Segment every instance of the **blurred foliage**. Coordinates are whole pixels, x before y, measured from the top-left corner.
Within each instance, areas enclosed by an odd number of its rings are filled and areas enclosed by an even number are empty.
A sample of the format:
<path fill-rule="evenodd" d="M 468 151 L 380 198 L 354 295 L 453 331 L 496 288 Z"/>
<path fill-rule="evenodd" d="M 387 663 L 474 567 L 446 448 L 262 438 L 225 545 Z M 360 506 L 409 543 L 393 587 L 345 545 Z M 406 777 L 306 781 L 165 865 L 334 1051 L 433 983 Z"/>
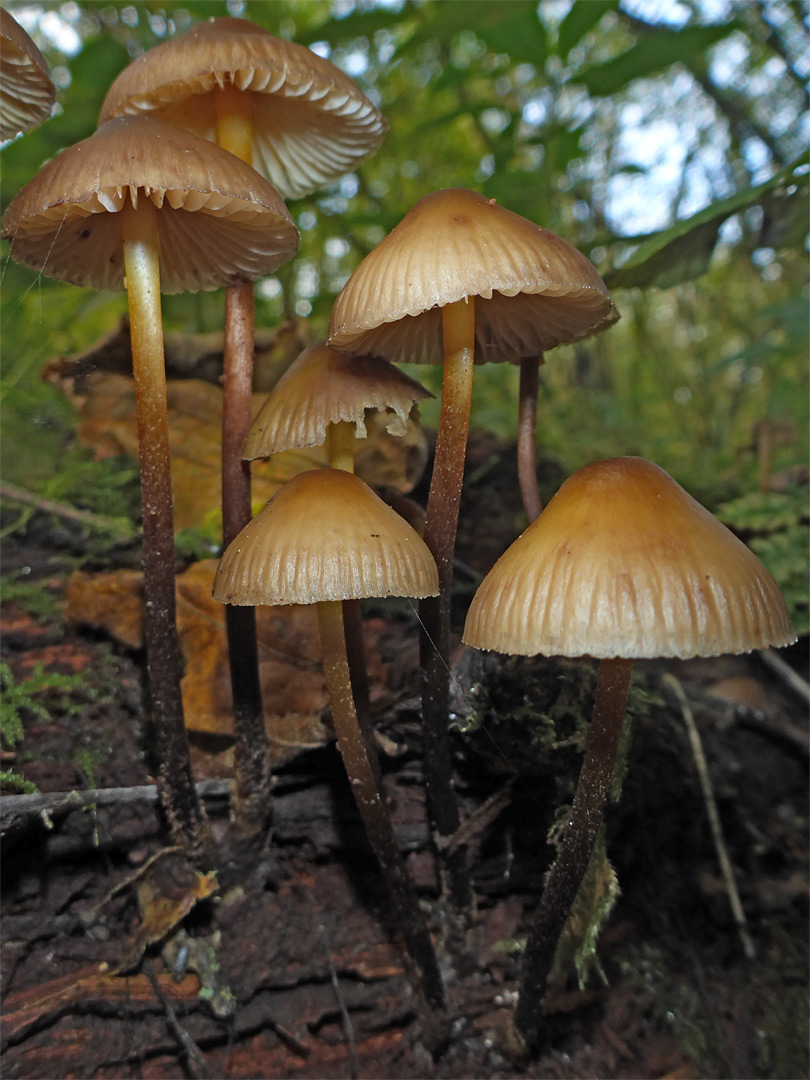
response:
<path fill-rule="evenodd" d="M 810 512 L 806 487 L 787 492 L 751 492 L 719 505 L 717 512 L 719 517 L 739 534 L 769 568 L 787 601 L 791 614 L 794 629 L 798 635 L 810 634 L 810 615 L 807 584 L 810 577 L 810 554 L 808 550 L 807 529 Z"/>
<path fill-rule="evenodd" d="M 257 288 L 258 325 L 274 326 L 283 315 L 300 322 L 307 340 L 323 338 L 334 298 L 361 257 L 425 194 L 442 186 L 470 186 L 566 237 L 590 256 L 607 281 L 624 319 L 607 333 L 548 355 L 541 376 L 539 444 L 571 470 L 594 458 L 631 452 L 655 459 L 709 506 L 757 488 L 756 427 L 764 419 L 786 424 L 795 434 L 773 451 L 775 471 L 805 460 L 808 414 L 806 237 L 808 170 L 806 151 L 808 13 L 802 4 L 640 0 L 518 0 L 491 6 L 460 0 L 295 0 L 113 4 L 101 1 L 41 5 L 76 37 L 70 56 L 59 52 L 43 18 L 32 29 L 60 85 L 58 116 L 2 150 L 2 207 L 51 155 L 93 132 L 107 85 L 130 58 L 202 18 L 236 13 L 315 49 L 352 74 L 388 117 L 390 131 L 378 155 L 326 190 L 290 204 L 302 238 L 296 260 Z M 68 463 L 74 418 L 71 405 L 38 377 L 47 360 L 83 350 L 114 327 L 125 309 L 124 296 L 76 289 L 22 269 L 5 256 L 2 281 L 4 470 L 18 483 L 40 493 Z M 509 365 L 489 365 L 476 372 L 473 424 L 511 439 L 516 431 L 517 370 Z M 206 333 L 222 325 L 221 294 L 166 297 L 163 314 L 169 330 Z M 422 409 L 425 424 L 435 423 L 436 403 Z M 437 390 L 438 370 L 417 375 Z M 11 10 L 31 16 L 32 4 L 9 3 Z M 87 478 L 102 492 L 108 477 Z"/>

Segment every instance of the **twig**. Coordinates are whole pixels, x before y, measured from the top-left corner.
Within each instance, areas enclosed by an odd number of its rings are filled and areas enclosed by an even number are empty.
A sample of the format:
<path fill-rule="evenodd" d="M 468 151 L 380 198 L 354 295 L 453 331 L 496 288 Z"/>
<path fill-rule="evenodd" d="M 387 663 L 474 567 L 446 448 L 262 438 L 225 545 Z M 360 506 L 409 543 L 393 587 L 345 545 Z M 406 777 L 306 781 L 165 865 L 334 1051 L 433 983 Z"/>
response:
<path fill-rule="evenodd" d="M 0 497 L 7 499 L 62 518 L 98 531 L 110 533 L 121 542 L 131 541 L 139 537 L 141 530 L 126 520 L 93 513 L 62 502 L 55 501 L 9 483 L 1 483 L 0 488 Z"/>
<path fill-rule="evenodd" d="M 711 780 L 699 733 L 689 704 L 680 682 L 672 674 L 666 674 L 662 680 L 673 690 L 680 704 L 698 774 L 714 844 L 716 850 L 734 919 L 746 958 L 753 961 L 756 956 L 756 950 L 748 929 L 745 913 L 743 909 L 725 842 Z"/>
<path fill-rule="evenodd" d="M 137 802 L 155 803 L 160 799 L 157 785 L 140 785 L 131 787 L 117 787 L 61 792 L 6 796 L 0 797 L 0 820 L 22 816 L 28 817 L 40 814 L 52 815 L 85 808 L 94 804 L 99 806 Z M 195 784 L 197 794 L 202 798 L 216 798 L 229 796 L 232 784 L 230 780 L 207 780 Z"/>
<path fill-rule="evenodd" d="M 810 704 L 810 684 L 785 661 L 771 650 L 760 650 L 757 654 L 761 661 L 791 689 L 801 697 L 806 704 Z"/>
<path fill-rule="evenodd" d="M 189 1071 L 195 1080 L 207 1080 L 210 1076 L 202 1051 L 185 1028 L 181 1024 L 172 1005 L 164 993 L 157 978 L 152 961 L 147 958 L 143 964 L 143 968 L 149 979 L 166 1016 L 169 1029 L 175 1037 L 181 1050 L 185 1052 L 187 1059 Z"/>
<path fill-rule="evenodd" d="M 330 980 L 334 990 L 341 1016 L 342 1024 L 346 1038 L 349 1056 L 350 1080 L 357 1080 L 358 1069 L 353 1028 L 350 1015 L 340 988 L 337 971 L 335 967 L 330 944 L 327 934 L 326 927 L 322 924 L 321 929 L 330 972 Z"/>

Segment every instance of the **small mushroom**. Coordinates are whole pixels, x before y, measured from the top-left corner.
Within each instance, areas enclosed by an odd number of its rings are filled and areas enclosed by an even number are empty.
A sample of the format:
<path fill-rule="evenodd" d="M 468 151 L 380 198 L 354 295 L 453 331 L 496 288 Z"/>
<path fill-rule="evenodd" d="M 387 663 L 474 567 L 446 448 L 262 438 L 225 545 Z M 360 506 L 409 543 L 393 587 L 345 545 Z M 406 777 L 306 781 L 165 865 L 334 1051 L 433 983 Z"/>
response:
<path fill-rule="evenodd" d="M 634 658 L 711 656 L 787 645 L 796 640 L 784 600 L 770 574 L 748 548 L 658 466 L 644 459 L 629 457 L 591 463 L 569 477 L 540 516 L 505 553 L 480 585 L 468 613 L 463 641 L 477 648 L 522 655 L 590 656 L 600 660 L 596 698 L 580 776 L 567 829 L 530 928 L 515 1023 L 530 1050 L 537 1041 L 542 1000 L 556 945 L 588 864 L 608 796 L 627 699 Z"/>
<path fill-rule="evenodd" d="M 160 293 L 213 289 L 233 281 L 260 277 L 290 257 L 297 247 L 297 233 L 278 193 L 249 167 L 230 154 L 171 125 L 138 117 L 121 117 L 102 126 L 94 135 L 62 152 L 20 191 L 3 216 L 3 236 L 10 241 L 12 257 L 53 277 L 82 286 L 127 290 L 137 402 L 143 511 L 147 657 L 161 771 L 167 781 L 168 815 L 175 833 L 195 853 L 204 845 L 204 816 L 193 785 L 180 691 L 180 661 L 175 618 L 174 536 Z"/>
<path fill-rule="evenodd" d="M 55 99 L 55 89 L 47 63 L 30 36 L 5 9 L 0 8 L 0 141 L 12 139 L 18 134 L 28 132 L 50 117 Z"/>
<path fill-rule="evenodd" d="M 345 470 L 325 469 L 302 473 L 286 484 L 241 532 L 222 556 L 215 580 L 213 597 L 223 603 L 256 605 L 317 604 L 324 667 L 337 737 L 358 809 L 390 890 L 395 928 L 403 934 L 409 952 L 419 968 L 425 999 L 434 1010 L 444 1008 L 444 990 L 431 940 L 394 834 L 373 763 L 374 752 L 361 732 L 354 703 L 343 632 L 342 601 L 367 597 L 404 596 L 421 597 L 437 593 L 438 581 L 434 559 L 417 533 L 358 478 Z"/>

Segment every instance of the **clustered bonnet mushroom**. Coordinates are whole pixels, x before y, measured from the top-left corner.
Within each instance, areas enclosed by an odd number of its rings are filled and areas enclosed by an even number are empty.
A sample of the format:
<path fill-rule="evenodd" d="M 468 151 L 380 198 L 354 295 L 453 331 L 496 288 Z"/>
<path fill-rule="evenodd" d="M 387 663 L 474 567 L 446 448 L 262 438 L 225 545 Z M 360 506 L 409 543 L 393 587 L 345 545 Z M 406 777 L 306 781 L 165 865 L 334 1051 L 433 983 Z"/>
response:
<path fill-rule="evenodd" d="M 137 403 L 143 511 L 147 654 L 159 760 L 172 828 L 192 851 L 200 852 L 205 834 L 202 810 L 194 788 L 180 692 L 180 662 L 175 617 L 174 536 L 160 293 L 216 288 L 235 280 L 255 279 L 291 257 L 297 246 L 297 232 L 281 198 L 268 182 L 234 156 L 169 124 L 140 117 L 124 117 L 107 122 L 91 137 L 63 151 L 17 194 L 3 217 L 3 232 L 14 258 L 57 279 L 97 289 L 127 289 Z"/>
<path fill-rule="evenodd" d="M 475 192 L 464 189 L 447 189 L 425 196 L 357 267 L 334 304 L 327 340 L 334 348 L 373 353 L 394 361 L 444 363 L 441 409 L 424 536 L 439 565 L 440 598 L 420 604 L 426 768 L 431 814 L 440 837 L 448 838 L 459 828 L 459 812 L 453 788 L 448 726 L 450 638 L 450 599 L 452 567 L 468 432 L 474 362 L 530 359 L 536 365 L 538 356 L 550 348 L 586 335 L 617 317 L 602 281 L 586 257 L 561 238 Z M 469 909 L 470 893 L 464 869 L 464 849 L 459 848 L 448 865 L 452 895 L 457 909 Z"/>
<path fill-rule="evenodd" d="M 151 48 L 123 70 L 110 87 L 101 110 L 101 122 L 121 115 L 145 115 L 169 121 L 201 137 L 214 141 L 259 171 L 286 198 L 298 198 L 332 181 L 377 149 L 387 129 L 382 115 L 349 77 L 328 61 L 303 46 L 279 38 L 246 19 L 223 17 L 200 22 L 182 35 Z M 251 517 L 250 464 L 241 457 L 250 424 L 254 353 L 254 292 L 252 280 L 234 281 L 226 290 L 222 433 L 222 497 L 223 543 L 226 547 Z M 270 782 L 259 676 L 255 613 L 248 608 L 228 609 L 226 619 L 238 760 L 246 763 L 253 777 L 243 785 L 253 790 L 257 815 L 269 793 Z"/>
<path fill-rule="evenodd" d="M 634 658 L 713 656 L 788 645 L 796 640 L 784 600 L 774 580 L 753 553 L 663 470 L 647 460 L 631 457 L 592 462 L 568 478 L 537 520 L 511 546 L 481 583 L 468 612 L 463 640 L 476 648 L 521 655 L 589 656 L 600 660 L 594 710 L 578 784 L 566 832 L 529 931 L 515 1022 L 529 1049 L 534 1048 L 540 1023 L 540 1005 L 560 934 L 588 865 L 609 792 L 625 710 Z"/>
<path fill-rule="evenodd" d="M 28 132 L 50 117 L 55 99 L 55 89 L 47 63 L 35 43 L 9 12 L 0 7 L 0 141 L 12 139 L 18 134 Z"/>
<path fill-rule="evenodd" d="M 403 935 L 408 950 L 417 965 L 425 998 L 432 1009 L 444 1008 L 444 990 L 432 942 L 395 837 L 380 787 L 373 749 L 361 731 L 355 707 L 344 638 L 342 604 L 343 600 L 392 596 L 422 597 L 438 592 L 438 579 L 434 559 L 416 531 L 351 472 L 337 469 L 306 471 L 287 483 L 233 541 L 220 560 L 213 596 L 224 603 L 256 605 L 317 604 L 324 667 L 337 739 L 361 818 L 389 889 L 394 917 L 392 926 Z"/>

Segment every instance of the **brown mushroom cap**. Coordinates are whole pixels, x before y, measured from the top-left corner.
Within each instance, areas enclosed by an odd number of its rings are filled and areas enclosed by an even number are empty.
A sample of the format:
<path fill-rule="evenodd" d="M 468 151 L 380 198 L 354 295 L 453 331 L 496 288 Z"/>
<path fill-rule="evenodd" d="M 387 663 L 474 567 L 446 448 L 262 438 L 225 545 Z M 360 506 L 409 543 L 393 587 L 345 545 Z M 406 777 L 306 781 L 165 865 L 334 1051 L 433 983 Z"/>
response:
<path fill-rule="evenodd" d="M 161 290 L 167 293 L 211 289 L 262 276 L 293 257 L 299 238 L 286 207 L 274 188 L 245 163 L 213 144 L 165 123 L 140 117 L 123 117 L 106 123 L 91 137 L 63 151 L 18 193 L 3 217 L 3 236 L 11 241 L 13 258 L 63 281 L 104 290 L 124 288 L 122 234 L 119 214 L 126 200 L 150 199 L 159 209 Z"/>
<path fill-rule="evenodd" d="M 524 655 L 592 656 L 597 658 L 688 657 L 738 653 L 795 642 L 785 602 L 771 576 L 752 552 L 657 465 L 640 458 L 620 458 L 590 463 L 567 479 L 538 519 L 511 546 L 486 577 L 470 606 L 463 641 L 478 648 Z"/>
<path fill-rule="evenodd" d="M 254 420 L 245 444 L 243 457 L 248 460 L 272 455 L 287 450 L 320 445 L 326 441 L 328 425 L 344 421 L 354 423 L 356 438 L 366 438 L 365 409 L 393 410 L 386 429 L 392 434 L 401 435 L 405 432 L 409 413 L 416 401 L 432 396 L 428 390 L 385 360 L 368 356 L 351 358 L 323 344 L 316 344 L 303 352 L 283 375 Z"/>
<path fill-rule="evenodd" d="M 328 339 L 335 348 L 373 353 L 394 361 L 442 363 L 441 308 L 470 296 L 476 296 L 475 362 L 514 360 L 538 354 L 606 327 L 619 318 L 604 284 L 587 258 L 559 237 L 477 193 L 464 189 L 446 189 L 425 196 L 355 270 L 333 307 Z"/>
<path fill-rule="evenodd" d="M 21 132 L 27 132 L 50 117 L 55 98 L 55 89 L 48 66 L 40 51 L 28 34 L 5 9 L 0 8 L 0 140 L 4 141 L 12 138 Z"/>
<path fill-rule="evenodd" d="M 251 94 L 254 135 L 253 165 L 287 198 L 297 198 L 331 182 L 378 149 L 388 127 L 379 111 L 350 78 L 330 62 L 304 47 L 276 37 L 245 19 L 225 17 L 198 24 L 181 36 L 150 49 L 121 72 L 109 90 L 101 111 L 100 124 L 118 115 L 148 112 L 177 124 L 207 139 L 214 139 L 216 124 L 213 90 L 230 84 Z"/>
<path fill-rule="evenodd" d="M 286 605 L 369 597 L 401 596 L 424 597 L 438 593 L 438 576 L 435 563 L 420 535 L 356 476 L 343 470 L 326 469 L 302 473 L 286 484 L 234 540 L 223 555 L 215 579 L 214 598 L 222 602 L 243 605 Z"/>

